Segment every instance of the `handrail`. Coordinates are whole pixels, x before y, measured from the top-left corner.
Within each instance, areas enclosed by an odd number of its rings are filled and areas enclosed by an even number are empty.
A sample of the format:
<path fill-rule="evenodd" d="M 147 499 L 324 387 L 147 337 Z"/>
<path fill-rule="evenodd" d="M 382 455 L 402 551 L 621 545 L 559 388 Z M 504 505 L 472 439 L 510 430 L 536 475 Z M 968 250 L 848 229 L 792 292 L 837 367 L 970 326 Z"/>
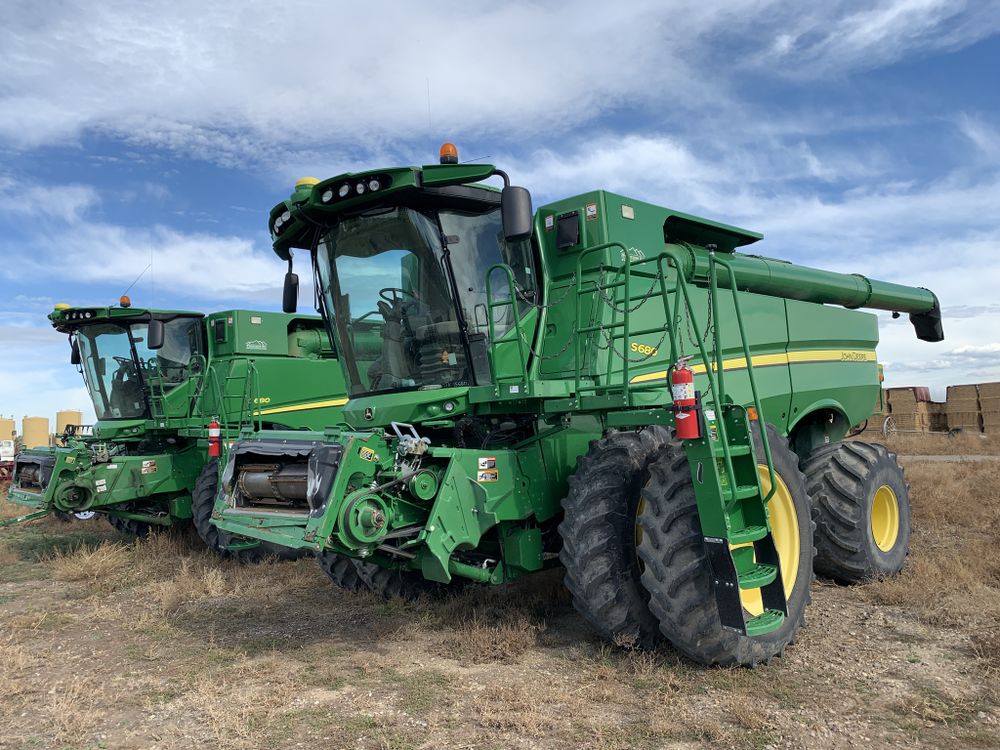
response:
<path fill-rule="evenodd" d="M 763 500 L 765 506 L 773 496 L 777 488 L 773 463 L 766 427 L 763 421 L 763 413 L 751 360 L 751 355 L 747 341 L 739 299 L 736 276 L 729 261 L 718 257 L 714 251 L 710 253 L 711 269 L 720 264 L 729 272 L 730 288 L 734 303 L 734 309 L 744 355 L 747 365 L 747 372 L 760 427 L 761 439 L 769 474 L 770 488 Z M 717 315 L 715 321 L 719 320 Z"/>
<path fill-rule="evenodd" d="M 574 398 L 579 406 L 583 388 L 581 380 L 584 339 L 580 334 L 609 331 L 609 347 L 620 338 L 627 343 L 631 334 L 646 334 L 662 330 L 669 339 L 671 353 L 670 362 L 676 362 L 680 355 L 675 316 L 683 309 L 696 330 L 701 330 L 684 270 L 684 261 L 674 249 L 666 247 L 656 256 L 633 261 L 628 249 L 621 242 L 608 242 L 583 250 L 576 259 L 576 318 L 577 324 L 575 346 Z M 737 485 L 727 426 L 723 411 L 732 405 L 726 403 L 724 352 L 722 347 L 719 304 L 718 263 L 727 269 L 741 344 L 746 361 L 753 402 L 760 420 L 763 413 L 741 310 L 734 274 L 729 263 L 710 252 L 708 290 L 713 333 L 713 357 L 708 354 L 703 338 L 696 337 L 695 344 L 704 367 L 708 386 L 707 400 L 713 407 L 716 414 L 717 439 L 713 440 L 711 434 L 705 435 L 708 442 L 720 444 L 725 475 L 734 493 Z M 638 331 L 632 331 L 630 303 L 636 300 L 631 288 L 633 276 L 640 276 L 658 281 L 664 309 L 664 325 Z M 602 261 L 591 271 L 595 273 L 614 272 L 625 279 L 602 285 L 597 278 L 583 278 L 583 264 L 588 255 L 618 247 L 622 252 L 624 267 L 611 266 Z M 583 326 L 582 297 L 590 292 L 612 306 L 614 320 L 606 325 L 601 319 L 596 300 L 591 324 Z M 775 471 L 765 428 L 761 428 L 761 438 L 771 486 L 764 500 L 765 506 L 776 490 Z M 632 405 L 630 360 L 627 355 L 622 357 L 621 378 L 621 393 L 625 405 Z M 616 293 L 612 300 L 607 299 L 607 291 L 623 289 L 623 308 L 618 310 Z M 610 387 L 614 363 L 609 354 L 606 388 Z M 635 267 L 655 263 L 657 274 L 640 271 Z M 668 289 L 667 276 L 671 266 L 675 272 L 673 290 Z M 595 385 L 587 388 L 598 392 L 602 388 Z M 674 306 L 670 301 L 671 292 L 675 298 Z M 617 319 L 617 312 L 622 312 L 622 320 Z"/>
<path fill-rule="evenodd" d="M 511 267 L 507 264 L 499 263 L 490 266 L 486 273 L 487 317 L 491 351 L 490 366 L 493 384 L 499 384 L 499 379 L 496 363 L 496 352 L 494 347 L 504 343 L 509 343 L 509 340 L 497 340 L 495 333 L 495 324 L 493 314 L 493 309 L 510 306 L 512 310 L 516 334 L 515 341 L 517 345 L 520 364 L 524 382 L 528 382 L 528 373 L 527 354 L 524 350 L 524 342 L 525 338 L 521 326 L 521 317 L 516 295 L 516 284 Z M 492 275 L 498 269 L 502 270 L 507 278 L 509 296 L 507 301 L 493 302 Z"/>

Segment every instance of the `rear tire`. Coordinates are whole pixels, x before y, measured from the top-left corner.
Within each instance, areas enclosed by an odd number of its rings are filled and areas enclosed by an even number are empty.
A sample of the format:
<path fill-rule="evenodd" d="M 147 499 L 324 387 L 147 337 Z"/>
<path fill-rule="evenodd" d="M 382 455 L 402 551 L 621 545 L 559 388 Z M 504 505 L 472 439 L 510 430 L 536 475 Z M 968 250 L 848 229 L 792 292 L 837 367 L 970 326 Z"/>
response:
<path fill-rule="evenodd" d="M 306 552 L 262 541 L 259 546 L 251 549 L 232 551 L 225 548 L 237 537 L 216 527 L 211 521 L 217 497 L 219 476 L 217 459 L 212 459 L 203 468 L 195 484 L 192 494 L 192 521 L 199 536 L 210 550 L 223 557 L 249 563 L 256 562 L 272 557 L 284 560 L 294 560 L 304 556 Z"/>
<path fill-rule="evenodd" d="M 794 510 L 794 522 L 788 532 L 798 534 L 798 559 L 790 593 L 786 593 L 788 615 L 778 629 L 765 635 L 750 637 L 723 628 L 719 617 L 710 565 L 705 549 L 688 458 L 682 446 L 677 442 L 664 447 L 649 465 L 649 479 L 642 490 L 642 508 L 637 520 L 643 535 L 637 552 L 644 565 L 641 582 L 649 593 L 649 608 L 659 621 L 660 633 L 682 654 L 701 664 L 727 666 L 753 666 L 781 655 L 804 623 L 805 610 L 810 600 L 810 585 L 812 580 L 813 532 L 809 501 L 797 458 L 774 428 L 768 425 L 768 435 L 775 471 L 788 494 L 771 499 L 772 518 L 777 500 L 789 503 Z M 756 454 L 763 456 L 759 438 L 755 435 Z M 775 544 L 780 551 L 784 543 L 775 533 Z"/>
<path fill-rule="evenodd" d="M 441 597 L 450 588 L 444 584 L 427 580 L 417 571 L 388 568 L 328 551 L 323 551 L 317 555 L 321 568 L 336 587 L 351 591 L 368 591 L 388 600 L 398 598 L 412 602 L 421 596 Z"/>
<path fill-rule="evenodd" d="M 317 555 L 320 567 L 336 587 L 349 591 L 356 591 L 369 590 L 368 586 L 360 575 L 354 560 L 333 552 L 325 551 Z"/>
<path fill-rule="evenodd" d="M 121 533 L 139 539 L 145 539 L 149 536 L 152 526 L 143 522 L 132 519 L 127 519 L 110 515 L 106 515 L 107 519 L 114 528 Z"/>
<path fill-rule="evenodd" d="M 560 559 L 565 569 L 565 584 L 571 594 L 574 607 L 601 637 L 618 645 L 651 649 L 659 639 L 658 623 L 648 608 L 648 596 L 640 581 L 641 572 L 636 552 L 636 516 L 641 488 L 646 481 L 648 464 L 671 438 L 665 427 L 653 426 L 637 431 L 611 432 L 591 443 L 588 452 L 579 459 L 575 474 L 569 478 L 569 493 L 563 502 L 564 516 L 558 530 L 563 542 Z"/>
<path fill-rule="evenodd" d="M 902 568 L 908 553 L 911 512 L 906 481 L 895 455 L 882 445 L 853 441 L 820 446 L 803 463 L 816 526 L 816 573 L 842 583 L 852 584 L 897 574 Z"/>
<path fill-rule="evenodd" d="M 407 601 L 413 601 L 422 596 L 440 598 L 451 592 L 451 586 L 424 578 L 420 572 L 413 570 L 389 568 L 358 560 L 353 560 L 359 574 L 369 590 L 387 600 L 398 598 Z"/>

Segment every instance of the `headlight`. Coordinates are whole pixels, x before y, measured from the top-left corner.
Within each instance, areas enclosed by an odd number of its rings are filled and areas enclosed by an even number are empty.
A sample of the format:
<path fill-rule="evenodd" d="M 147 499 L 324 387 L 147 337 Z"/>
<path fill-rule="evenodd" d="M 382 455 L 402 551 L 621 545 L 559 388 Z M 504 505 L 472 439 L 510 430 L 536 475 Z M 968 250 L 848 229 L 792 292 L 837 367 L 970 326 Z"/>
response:
<path fill-rule="evenodd" d="M 323 203 L 329 203 L 333 199 L 334 193 L 332 189 L 328 189 L 322 194 L 321 199 Z"/>
<path fill-rule="evenodd" d="M 344 183 L 339 186 L 338 193 L 339 197 L 344 198 L 349 194 L 350 190 L 350 184 Z"/>

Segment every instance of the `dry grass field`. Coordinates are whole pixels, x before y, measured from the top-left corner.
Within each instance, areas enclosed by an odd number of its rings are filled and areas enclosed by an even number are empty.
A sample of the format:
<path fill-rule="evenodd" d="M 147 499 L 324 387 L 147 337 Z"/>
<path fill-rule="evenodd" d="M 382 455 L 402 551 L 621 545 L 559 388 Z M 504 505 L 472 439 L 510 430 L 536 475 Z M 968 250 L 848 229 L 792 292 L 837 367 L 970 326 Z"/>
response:
<path fill-rule="evenodd" d="M 0 748 L 349 748 L 353 750 L 437 748 L 843 748 L 858 747 L 997 748 L 1000 736 L 1000 461 L 937 463 L 907 459 L 914 509 L 912 556 L 901 577 L 851 589 L 817 580 L 807 627 L 785 657 L 757 670 L 706 670 L 690 665 L 664 647 L 653 653 L 627 653 L 594 640 L 568 603 L 557 572 L 496 590 L 474 589 L 450 601 L 408 604 L 334 591 L 313 561 L 244 567 L 218 562 L 187 535 L 165 534 L 136 544 L 120 536 L 103 520 L 68 524 L 46 520 L 0 530 Z M 0 501 L 0 515 L 17 513 Z M 943 453 L 911 448 L 906 453 Z"/>
<path fill-rule="evenodd" d="M 932 433 L 914 433 L 900 432 L 890 435 L 889 440 L 884 440 L 877 433 L 867 432 L 857 437 L 861 440 L 882 442 L 895 452 L 902 456 L 921 455 L 991 455 L 995 456 L 1000 455 L 1000 435 L 990 435 L 962 433 L 951 434 L 938 432 Z"/>

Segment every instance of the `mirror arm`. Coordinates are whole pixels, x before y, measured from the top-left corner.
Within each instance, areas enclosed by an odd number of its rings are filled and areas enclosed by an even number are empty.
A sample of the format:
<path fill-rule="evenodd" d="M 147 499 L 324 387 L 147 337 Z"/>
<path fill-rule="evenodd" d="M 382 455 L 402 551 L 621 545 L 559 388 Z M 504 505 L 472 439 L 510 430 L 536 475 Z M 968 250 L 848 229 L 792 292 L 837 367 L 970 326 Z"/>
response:
<path fill-rule="evenodd" d="M 509 176 L 503 171 L 499 169 L 494 169 L 493 175 L 499 176 L 503 179 L 504 187 L 509 187 L 510 183 Z"/>

